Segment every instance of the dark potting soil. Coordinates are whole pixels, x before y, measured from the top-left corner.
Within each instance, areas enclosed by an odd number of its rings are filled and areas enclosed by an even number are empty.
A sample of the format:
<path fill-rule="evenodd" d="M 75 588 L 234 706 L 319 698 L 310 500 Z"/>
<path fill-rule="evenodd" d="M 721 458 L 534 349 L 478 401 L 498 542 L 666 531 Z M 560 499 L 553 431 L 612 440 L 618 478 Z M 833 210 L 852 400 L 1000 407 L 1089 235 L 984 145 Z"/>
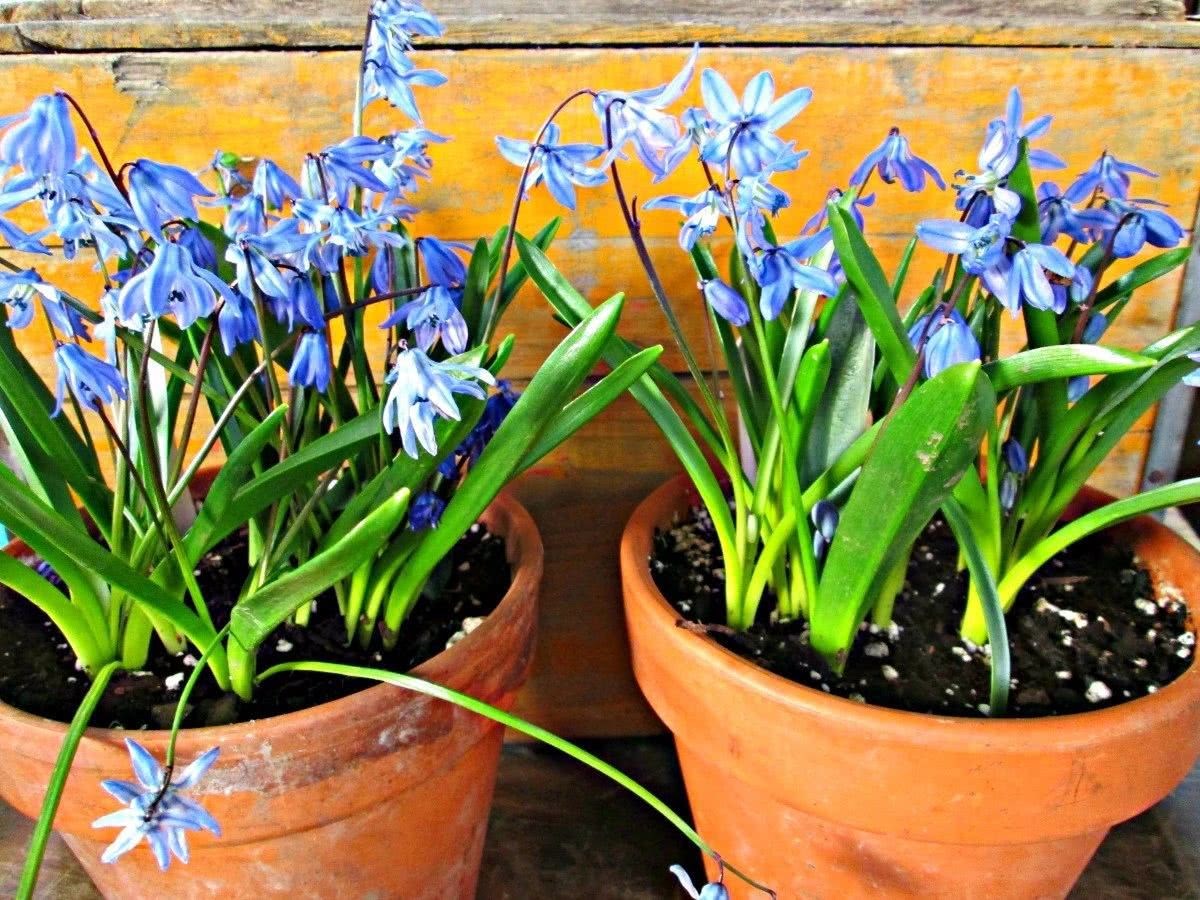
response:
<path fill-rule="evenodd" d="M 307 626 L 283 625 L 260 647 L 257 658 L 259 672 L 280 662 L 313 660 L 369 666 L 404 672 L 437 654 L 473 628 L 498 605 L 512 582 L 503 539 L 476 525 L 462 538 L 430 583 L 444 583 L 436 597 L 421 596 L 404 623 L 396 648 L 384 651 L 377 637 L 369 651 L 345 644 L 345 628 L 332 591 L 318 598 Z M 27 600 L 0 586 L 0 700 L 30 713 L 65 722 L 70 720 L 87 690 L 87 677 L 76 668 L 75 657 L 52 624 Z M 313 673 L 282 673 L 265 682 L 250 703 L 241 703 L 235 695 L 223 693 L 208 674 L 201 677 L 190 697 L 186 728 L 248 721 L 305 709 L 369 688 L 374 682 Z M 110 684 L 91 721 L 94 726 L 133 729 L 169 727 L 182 686 L 197 662 L 197 654 L 170 655 L 155 638 L 145 670 L 118 674 Z M 218 629 L 224 626 L 248 573 L 248 546 L 244 533 L 227 538 L 202 560 L 196 576 Z"/>
<path fill-rule="evenodd" d="M 865 624 L 858 633 L 843 674 L 838 676 L 810 646 L 804 623 L 771 621 L 772 597 L 764 597 L 757 623 L 744 634 L 720 628 L 724 618 L 724 588 L 721 552 L 706 510 L 695 509 L 673 529 L 656 534 L 650 566 L 655 583 L 685 621 L 714 627 L 705 629 L 715 640 L 744 658 L 796 682 L 846 698 L 894 709 L 975 718 L 988 714 L 990 649 L 961 639 L 957 630 L 966 601 L 967 577 L 956 571 L 957 547 L 945 522 L 935 518 L 917 544 L 888 629 Z M 1008 617 L 1012 670 L 1009 716 L 1036 717 L 1099 709 L 1152 693 L 1179 676 L 1192 664 L 1195 637 L 1188 629 L 1186 603 L 1174 586 L 1161 586 L 1157 594 L 1147 571 L 1130 550 L 1096 534 L 1050 560 L 1022 589 Z"/>

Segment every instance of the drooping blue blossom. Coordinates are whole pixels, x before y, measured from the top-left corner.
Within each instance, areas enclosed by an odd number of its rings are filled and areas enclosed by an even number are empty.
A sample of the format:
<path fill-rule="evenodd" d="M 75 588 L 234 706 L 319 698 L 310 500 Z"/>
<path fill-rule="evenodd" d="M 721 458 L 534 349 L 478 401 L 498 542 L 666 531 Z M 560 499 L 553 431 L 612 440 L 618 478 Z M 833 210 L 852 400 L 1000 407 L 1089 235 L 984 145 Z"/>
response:
<path fill-rule="evenodd" d="M 1104 208 L 1090 208 L 1076 209 L 1073 203 L 1060 190 L 1056 183 L 1046 182 L 1039 186 L 1037 193 L 1039 216 L 1043 243 L 1052 244 L 1063 233 L 1078 243 L 1090 243 L 1110 231 L 1117 221 L 1112 213 Z"/>
<path fill-rule="evenodd" d="M 67 303 L 58 289 L 47 281 L 34 269 L 15 272 L 0 272 L 0 303 L 8 308 L 8 327 L 19 330 L 27 327 L 33 320 L 38 302 L 55 328 L 63 337 L 89 339 L 87 328 L 79 313 Z"/>
<path fill-rule="evenodd" d="M 672 865 L 669 870 L 676 877 L 683 889 L 692 900 L 729 900 L 729 891 L 720 881 L 707 883 L 698 891 L 689 875 L 681 865 Z"/>
<path fill-rule="evenodd" d="M 401 246 L 408 242 L 404 236 L 391 230 L 394 221 L 391 217 L 370 213 L 364 215 L 357 213 L 349 206 L 339 206 L 332 209 L 328 218 L 328 231 L 322 236 L 326 247 L 341 247 L 344 254 L 353 257 L 366 255 L 371 249 L 386 246 Z"/>
<path fill-rule="evenodd" d="M 76 343 L 59 343 L 53 352 L 57 368 L 56 393 L 56 405 L 51 415 L 56 418 L 62 411 L 68 388 L 84 409 L 98 410 L 101 405 L 113 403 L 117 398 L 126 398 L 127 392 L 125 382 L 120 373 L 114 366 L 93 356 Z"/>
<path fill-rule="evenodd" d="M 743 296 L 720 278 L 714 278 L 701 282 L 700 288 L 705 300 L 717 314 L 734 326 L 743 327 L 750 322 L 750 310 Z"/>
<path fill-rule="evenodd" d="M 411 52 L 414 38 L 420 36 L 437 38 L 443 35 L 443 27 L 439 20 L 420 3 L 413 0 L 375 0 L 370 11 L 372 22 L 371 42 L 379 42 L 387 45 L 390 53 L 397 56 Z"/>
<path fill-rule="evenodd" d="M 228 301 L 234 295 L 229 286 L 211 271 L 197 266 L 188 250 L 176 243 L 168 241 L 160 245 L 150 265 L 143 271 L 129 279 L 119 292 L 120 315 L 123 320 L 154 319 L 169 313 L 175 315 L 181 328 L 189 328 L 197 319 L 212 314 L 218 296 Z"/>
<path fill-rule="evenodd" d="M 1052 281 L 1052 287 L 1054 294 L 1054 303 L 1052 309 L 1057 315 L 1065 311 L 1070 303 L 1082 304 L 1092 293 L 1094 281 L 1094 277 L 1089 269 L 1081 265 L 1076 265 L 1074 274 L 1069 284 L 1062 284 L 1059 280 Z"/>
<path fill-rule="evenodd" d="M 429 352 L 440 341 L 448 353 L 456 355 L 465 351 L 469 340 L 468 326 L 459 309 L 455 294 L 462 294 L 440 284 L 435 284 L 415 298 L 399 307 L 379 326 L 386 329 L 403 322 L 406 328 L 412 332 L 420 349 Z"/>
<path fill-rule="evenodd" d="M 445 501 L 436 494 L 430 491 L 423 491 L 413 499 L 409 512 L 408 523 L 411 531 L 422 531 L 434 528 L 439 524 L 446 505 Z"/>
<path fill-rule="evenodd" d="M 231 242 L 226 249 L 225 259 L 235 265 L 237 289 L 245 296 L 253 300 L 260 293 L 268 297 L 286 299 L 289 295 L 289 287 L 283 276 L 262 248 L 265 244 L 270 249 L 270 245 L 262 236 L 242 235 L 236 240 Z M 294 220 L 285 220 L 285 224 L 289 223 L 294 227 Z"/>
<path fill-rule="evenodd" d="M 163 224 L 174 219 L 196 220 L 195 197 L 213 197 L 212 193 L 192 173 L 181 167 L 158 163 L 142 157 L 129 167 L 127 178 L 130 202 L 139 225 L 153 236 L 158 235 Z"/>
<path fill-rule="evenodd" d="M 336 202 L 345 206 L 354 187 L 383 194 L 388 192 L 388 185 L 378 178 L 366 165 L 393 155 L 390 146 L 374 138 L 358 135 L 346 139 L 306 158 L 303 165 L 301 182 L 304 196 L 325 203 Z"/>
<path fill-rule="evenodd" d="M 251 189 L 254 194 L 263 200 L 268 208 L 280 211 L 286 202 L 297 199 L 303 195 L 299 184 L 292 176 L 269 159 L 263 159 L 258 162 Z"/>
<path fill-rule="evenodd" d="M 801 229 L 802 234 L 814 233 L 825 226 L 828 216 L 828 202 L 840 200 L 844 194 L 840 189 L 834 188 L 828 192 L 825 202 L 821 204 L 817 211 L 805 222 Z M 864 196 L 856 196 L 847 210 L 851 215 L 860 231 L 865 231 L 865 219 L 861 207 L 870 207 L 874 205 L 876 198 L 875 193 Z"/>
<path fill-rule="evenodd" d="M 575 186 L 593 187 L 603 183 L 607 177 L 604 171 L 588 168 L 587 164 L 604 154 L 603 147 L 587 143 L 559 144 L 561 132 L 557 124 L 552 123 L 545 130 L 542 140 L 538 144 L 499 136 L 495 139 L 503 157 L 511 163 L 524 167 L 533 153 L 533 159 L 527 184 L 530 189 L 544 182 L 552 196 L 561 204 L 569 209 L 575 209 Z"/>
<path fill-rule="evenodd" d="M 908 338 L 914 347 L 919 347 L 923 337 L 925 342 L 923 364 L 923 372 L 926 378 L 932 378 L 948 367 L 960 363 L 981 360 L 981 348 L 970 327 L 957 310 L 951 310 L 947 313 L 937 312 L 921 316 L 908 331 Z"/>
<path fill-rule="evenodd" d="M 685 219 L 679 234 L 679 243 L 682 249 L 690 252 L 700 238 L 705 237 L 715 232 L 723 215 L 728 215 L 728 207 L 722 191 L 715 186 L 711 186 L 690 198 L 680 195 L 667 195 L 651 199 L 642 206 L 643 210 L 674 209 L 681 213 Z"/>
<path fill-rule="evenodd" d="M 907 139 L 901 133 L 899 128 L 893 127 L 881 145 L 868 154 L 851 176 L 848 184 L 853 188 L 862 185 L 874 168 L 882 180 L 889 185 L 898 180 L 906 191 L 918 192 L 924 189 L 927 174 L 940 189 L 945 189 L 945 183 L 936 169 L 931 164 L 912 153 Z"/>
<path fill-rule="evenodd" d="M 177 778 L 171 778 L 148 751 L 134 740 L 126 738 L 136 782 L 106 779 L 101 786 L 126 807 L 92 822 L 92 828 L 122 828 L 120 832 L 100 857 L 102 863 L 111 863 L 146 840 L 161 871 L 168 868 L 172 854 L 183 863 L 189 862 L 186 832 L 206 830 L 219 837 L 221 833 L 220 825 L 201 805 L 181 793 L 194 787 L 212 766 L 219 754 L 219 747 L 208 750 L 183 770 Z"/>
<path fill-rule="evenodd" d="M 717 129 L 701 149 L 701 159 L 712 164 L 729 165 L 739 177 L 751 176 L 779 158 L 788 147 L 774 132 L 789 122 L 807 106 L 812 96 L 811 88 L 794 89 L 776 100 L 773 78 L 769 72 L 761 72 L 749 81 L 740 102 L 722 75 L 708 68 L 701 76 L 701 88 L 705 106 Z"/>
<path fill-rule="evenodd" d="M 1005 463 L 1010 470 L 1017 475 L 1024 475 L 1028 470 L 1028 456 L 1022 444 L 1014 438 L 1009 437 L 1002 446 L 1002 453 Z"/>
<path fill-rule="evenodd" d="M 464 285 L 466 276 L 466 266 L 455 251 L 469 249 L 466 245 L 456 242 L 442 241 L 434 237 L 424 236 L 417 241 L 418 247 L 428 280 L 433 283 L 451 287 L 460 287 Z"/>
<path fill-rule="evenodd" d="M 9 128 L 0 140 L 0 162 L 5 166 L 19 165 L 28 173 L 35 176 L 65 174 L 76 162 L 77 144 L 74 129 L 71 123 L 71 111 L 69 103 L 64 94 L 57 92 L 36 98 L 26 111 L 0 118 L 0 128 Z"/>
<path fill-rule="evenodd" d="M 458 454 L 466 460 L 472 463 L 476 461 L 516 404 L 520 396 L 507 379 L 501 379 L 496 382 L 496 390 L 488 397 L 481 417 L 459 449 Z"/>
<path fill-rule="evenodd" d="M 293 357 L 293 361 L 288 373 L 290 383 L 295 386 L 313 388 L 322 393 L 326 392 L 331 376 L 331 362 L 325 333 L 321 331 L 306 331 L 299 338 Z"/>
<path fill-rule="evenodd" d="M 979 154 L 978 163 L 981 170 L 1003 177 L 1011 173 L 1019 158 L 1019 145 L 1022 138 L 1030 140 L 1043 136 L 1049 129 L 1053 116 L 1043 115 L 1026 124 L 1022 124 L 1023 112 L 1023 102 L 1018 89 L 1013 86 L 1008 95 L 1004 117 L 992 120 L 989 124 L 984 144 Z M 1064 167 L 1066 163 L 1048 151 L 1031 149 L 1028 154 L 1031 167 L 1055 169 Z"/>
<path fill-rule="evenodd" d="M 1012 471 L 1006 471 L 1001 478 L 999 497 L 1001 508 L 1006 513 L 1010 512 L 1015 505 L 1020 485 L 1020 478 Z"/>
<path fill-rule="evenodd" d="M 325 311 L 313 285 L 312 279 L 309 274 L 286 271 L 281 273 L 287 285 L 287 295 L 281 298 L 268 296 L 266 299 L 274 317 L 290 332 L 300 327 L 306 327 L 317 330 L 323 330 L 325 325 Z"/>
<path fill-rule="evenodd" d="M 388 189 L 381 202 L 380 211 L 386 209 L 394 214 L 391 208 L 401 197 L 418 189 L 418 179 L 427 177 L 434 163 L 428 152 L 428 144 L 433 143 L 446 143 L 448 138 L 418 126 L 389 134 L 380 141 L 392 148 L 391 156 L 378 158 L 371 165 L 371 171 Z"/>
<path fill-rule="evenodd" d="M 267 231 L 271 224 L 273 218 L 268 212 L 265 199 L 257 193 L 248 192 L 237 198 L 229 201 L 223 228 L 225 234 L 232 238 L 242 234 L 261 234 Z"/>
<path fill-rule="evenodd" d="M 680 98 L 693 78 L 699 47 L 695 44 L 682 69 L 670 82 L 654 88 L 635 91 L 602 91 L 596 94 L 593 106 L 603 130 L 611 122 L 611 144 L 606 163 L 621 156 L 626 146 L 631 145 L 638 158 L 652 174 L 655 182 L 660 181 L 678 166 L 692 145 L 691 139 L 675 117 L 665 112 L 666 108 Z"/>
<path fill-rule="evenodd" d="M 232 291 L 218 313 L 218 323 L 223 346 L 226 354 L 232 354 L 239 345 L 260 339 L 261 335 L 255 309 L 252 302 L 238 291 Z"/>
<path fill-rule="evenodd" d="M 1147 243 L 1160 248 L 1174 248 L 1184 237 L 1184 229 L 1174 218 L 1160 209 L 1147 208 L 1156 201 L 1145 200 L 1127 201 L 1110 197 L 1105 206 L 1113 215 L 1116 221 L 1115 230 L 1110 237 L 1113 256 L 1120 258 L 1127 258 L 1137 254 Z"/>
<path fill-rule="evenodd" d="M 412 458 L 417 458 L 421 447 L 431 454 L 437 454 L 435 423 L 437 417 L 457 421 L 462 417 L 453 394 L 464 394 L 482 400 L 487 397 L 483 384 L 494 384 L 493 375 L 481 367 L 449 361 L 435 362 L 420 348 L 406 347 L 399 353 L 394 367 L 387 377 L 390 389 L 383 405 L 382 423 L 388 434 L 399 430 L 403 449 Z"/>
<path fill-rule="evenodd" d="M 211 240 L 199 228 L 189 227 L 180 230 L 176 238 L 176 243 L 187 250 L 196 266 L 215 273 L 218 267 L 217 251 Z"/>
<path fill-rule="evenodd" d="M 750 230 L 745 234 L 742 244 L 751 274 L 761 289 L 759 302 L 762 315 L 767 321 L 777 318 L 794 289 L 810 290 L 825 296 L 834 296 L 838 291 L 837 285 L 826 270 L 803 262 L 831 240 L 829 233 L 824 231 L 780 245 L 772 245 L 758 232 Z"/>
<path fill-rule="evenodd" d="M 997 214 L 992 216 L 984 225 L 977 227 L 954 220 L 926 220 L 919 223 L 916 230 L 920 239 L 935 249 L 960 256 L 965 270 L 970 274 L 980 275 L 1000 265 L 1004 257 L 1005 245 L 1011 231 L 1012 221 L 1006 217 Z"/>
<path fill-rule="evenodd" d="M 1074 278 L 1075 266 L 1058 248 L 1041 244 L 1027 243 L 1012 256 L 1010 265 L 1007 269 L 1007 289 L 999 291 L 989 282 L 989 287 L 1004 306 L 1015 315 L 1024 303 L 1041 310 L 1055 310 L 1057 299 L 1047 272 L 1068 280 Z"/>
<path fill-rule="evenodd" d="M 432 69 L 401 68 L 395 65 L 395 61 L 380 53 L 368 54 L 364 76 L 364 97 L 367 102 L 382 98 L 415 121 L 420 122 L 421 117 L 413 90 L 413 86 L 437 87 L 446 83 L 448 77 Z"/>
<path fill-rule="evenodd" d="M 0 216 L 0 242 L 9 247 L 22 252 L 50 255 L 51 251 L 47 248 L 38 235 L 29 234 Z"/>
<path fill-rule="evenodd" d="M 1089 169 L 1079 175 L 1077 179 L 1065 190 L 1064 195 L 1068 200 L 1077 203 L 1086 199 L 1098 190 L 1111 199 L 1127 200 L 1130 183 L 1129 174 L 1138 174 L 1150 177 L 1158 177 L 1156 173 L 1138 165 L 1121 161 L 1106 150 Z"/>

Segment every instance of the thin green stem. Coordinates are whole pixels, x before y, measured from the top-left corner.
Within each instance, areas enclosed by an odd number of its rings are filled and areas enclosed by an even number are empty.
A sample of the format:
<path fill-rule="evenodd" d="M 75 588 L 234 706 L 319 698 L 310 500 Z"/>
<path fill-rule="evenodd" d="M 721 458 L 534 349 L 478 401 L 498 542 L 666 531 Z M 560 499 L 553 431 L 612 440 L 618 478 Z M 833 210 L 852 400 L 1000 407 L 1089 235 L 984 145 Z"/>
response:
<path fill-rule="evenodd" d="M 610 764 L 565 739 L 502 710 L 460 692 L 411 676 L 378 669 L 323 662 L 294 662 L 276 665 L 261 673 L 256 680 L 260 683 L 273 675 L 295 671 L 313 672 L 379 681 L 454 704 L 531 737 L 557 749 L 597 771 L 632 793 L 661 815 L 706 855 L 721 859 L 704 839 L 662 800 Z M 725 867 L 749 885 L 774 897 L 774 891 L 751 878 L 725 860 Z"/>

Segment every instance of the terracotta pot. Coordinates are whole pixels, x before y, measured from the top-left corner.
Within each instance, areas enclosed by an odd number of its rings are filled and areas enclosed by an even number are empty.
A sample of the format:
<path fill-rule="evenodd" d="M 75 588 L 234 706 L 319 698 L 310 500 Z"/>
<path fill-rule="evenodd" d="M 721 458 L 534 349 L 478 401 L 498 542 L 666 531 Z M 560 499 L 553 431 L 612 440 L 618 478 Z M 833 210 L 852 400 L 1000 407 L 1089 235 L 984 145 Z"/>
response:
<path fill-rule="evenodd" d="M 225 834 L 219 840 L 204 832 L 190 836 L 191 862 L 160 873 L 144 843 L 112 866 L 99 863 L 100 854 L 116 832 L 91 830 L 90 822 L 117 805 L 99 786 L 103 778 L 130 778 L 129 759 L 119 730 L 89 729 L 80 746 L 55 825 L 103 894 L 111 898 L 174 897 L 473 898 L 503 737 L 503 728 L 451 705 L 387 685 L 378 685 L 311 709 L 254 722 L 181 732 L 176 755 L 184 764 L 215 744 L 222 748 L 218 762 L 192 794 L 219 820 Z M 514 581 L 498 607 L 472 634 L 413 670 L 414 674 L 508 709 L 528 673 L 534 649 L 537 596 L 544 561 L 541 540 L 531 516 L 515 500 L 502 494 L 481 517 L 491 531 L 504 536 Z M 63 725 L 0 705 L 0 796 L 26 815 L 36 817 L 65 729 Z M 136 737 L 161 760 L 169 737 L 167 731 L 143 731 Z"/>
<path fill-rule="evenodd" d="M 674 735 L 697 828 L 721 854 L 777 890 L 781 899 L 864 897 L 1044 898 L 1065 896 L 1110 828 L 1144 810 L 1173 790 L 1200 755 L 1200 671 L 1196 666 L 1155 694 L 1097 712 L 1030 720 L 973 720 L 892 711 L 837 698 L 766 672 L 700 635 L 676 627 L 678 616 L 654 585 L 647 568 L 654 533 L 687 508 L 685 479 L 664 484 L 637 508 L 622 537 L 621 565 L 635 676 L 650 703 Z M 1131 543 L 1158 583 L 1192 589 L 1200 584 L 1200 554 L 1168 529 L 1147 517 L 1119 526 L 1117 539 Z M 731 878 L 728 883 L 734 898 L 756 894 Z M 1095 505 L 1104 495 L 1087 491 L 1083 501 Z"/>

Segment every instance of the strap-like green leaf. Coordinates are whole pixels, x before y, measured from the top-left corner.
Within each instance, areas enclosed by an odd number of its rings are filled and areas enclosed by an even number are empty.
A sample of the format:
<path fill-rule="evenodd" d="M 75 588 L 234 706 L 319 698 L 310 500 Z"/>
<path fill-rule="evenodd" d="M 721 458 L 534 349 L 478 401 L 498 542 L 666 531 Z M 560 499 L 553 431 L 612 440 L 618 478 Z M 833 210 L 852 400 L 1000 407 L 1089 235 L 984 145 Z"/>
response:
<path fill-rule="evenodd" d="M 1028 350 L 984 364 L 983 370 L 997 393 L 1002 393 L 1024 385 L 1055 379 L 1132 371 L 1152 367 L 1156 362 L 1153 358 L 1127 351 L 1088 344 L 1066 344 Z"/>
<path fill-rule="evenodd" d="M 342 540 L 326 550 L 315 555 L 293 571 L 272 580 L 240 602 L 234 609 L 231 618 L 231 635 L 246 651 L 255 648 L 296 610 L 350 574 L 378 551 L 392 536 L 406 512 L 410 496 L 409 489 L 402 489 L 387 499 L 348 532 Z"/>
<path fill-rule="evenodd" d="M 844 509 L 819 584 L 818 596 L 810 611 L 813 646 L 840 669 L 858 627 L 878 593 L 878 580 L 892 570 L 902 552 L 912 545 L 937 508 L 947 499 L 956 481 L 976 457 L 980 442 L 995 414 L 994 392 L 976 362 L 951 366 L 918 387 L 885 425 Z"/>
<path fill-rule="evenodd" d="M 830 345 L 830 373 L 814 412 L 804 452 L 805 456 L 803 484 L 809 483 L 829 467 L 867 428 L 870 397 L 875 355 L 875 343 L 858 306 L 850 302 L 842 302 L 833 311 L 824 334 Z"/>

